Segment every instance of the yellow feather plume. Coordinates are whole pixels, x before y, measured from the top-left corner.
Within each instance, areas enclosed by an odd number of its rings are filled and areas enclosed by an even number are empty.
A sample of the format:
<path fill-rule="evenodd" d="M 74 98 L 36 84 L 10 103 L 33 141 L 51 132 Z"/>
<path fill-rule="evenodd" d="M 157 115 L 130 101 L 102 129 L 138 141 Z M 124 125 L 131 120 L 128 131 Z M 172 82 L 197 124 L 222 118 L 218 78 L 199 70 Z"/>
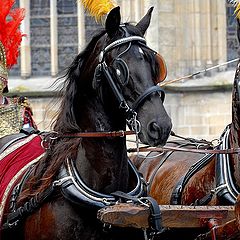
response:
<path fill-rule="evenodd" d="M 112 0 L 80 0 L 85 8 L 90 14 L 91 16 L 95 17 L 96 21 L 100 22 L 101 19 L 110 12 L 113 8 L 117 6 L 117 4 Z"/>
<path fill-rule="evenodd" d="M 240 3 L 238 2 L 235 7 L 235 13 L 237 18 L 240 19 Z"/>

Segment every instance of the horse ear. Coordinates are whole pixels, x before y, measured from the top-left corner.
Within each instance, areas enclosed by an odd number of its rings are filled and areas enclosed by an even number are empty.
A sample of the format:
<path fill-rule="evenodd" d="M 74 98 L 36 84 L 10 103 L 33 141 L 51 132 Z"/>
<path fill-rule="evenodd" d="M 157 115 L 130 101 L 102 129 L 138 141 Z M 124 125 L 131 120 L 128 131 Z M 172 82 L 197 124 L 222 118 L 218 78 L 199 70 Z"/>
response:
<path fill-rule="evenodd" d="M 141 32 L 144 35 L 146 31 L 150 24 L 152 12 L 154 7 L 151 7 L 148 11 L 146 15 L 142 18 L 136 26 Z"/>
<path fill-rule="evenodd" d="M 121 19 L 120 11 L 120 7 L 119 6 L 117 7 L 112 9 L 109 13 L 106 20 L 105 27 L 108 35 L 111 37 L 116 33 L 119 28 L 120 23 Z"/>

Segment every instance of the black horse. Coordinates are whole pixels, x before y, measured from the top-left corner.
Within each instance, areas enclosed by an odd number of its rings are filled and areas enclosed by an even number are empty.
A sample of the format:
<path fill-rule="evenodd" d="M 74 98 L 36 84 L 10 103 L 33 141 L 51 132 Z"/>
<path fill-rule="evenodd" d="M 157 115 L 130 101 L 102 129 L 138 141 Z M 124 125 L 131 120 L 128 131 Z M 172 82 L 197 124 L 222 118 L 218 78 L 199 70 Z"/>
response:
<path fill-rule="evenodd" d="M 22 189 L 16 201 L 12 201 L 15 211 L 10 215 L 7 206 L 5 210 L 2 239 L 16 239 L 39 240 L 110 239 L 132 239 L 137 236 L 135 230 L 130 232 L 125 229 L 116 229 L 105 232 L 102 225 L 96 218 L 97 209 L 116 201 L 117 197 L 110 193 L 118 191 L 127 192 L 131 196 L 140 196 L 144 193 L 141 179 L 128 159 L 126 148 L 126 122 L 131 130 L 138 135 L 142 142 L 153 146 L 165 144 L 171 131 L 171 121 L 163 106 L 164 91 L 156 84 L 165 77 L 165 66 L 160 56 L 147 46 L 143 37 L 150 23 L 153 8 L 134 26 L 130 24 L 120 24 L 120 8 L 116 7 L 108 15 L 104 29 L 94 36 L 83 52 L 78 55 L 69 68 L 64 87 L 64 95 L 60 110 L 54 125 L 54 132 L 43 136 L 42 144 L 47 150 L 45 156 L 35 165 L 29 178 L 25 177 L 20 181 Z M 16 227 L 10 228 L 14 223 L 18 223 Z"/>

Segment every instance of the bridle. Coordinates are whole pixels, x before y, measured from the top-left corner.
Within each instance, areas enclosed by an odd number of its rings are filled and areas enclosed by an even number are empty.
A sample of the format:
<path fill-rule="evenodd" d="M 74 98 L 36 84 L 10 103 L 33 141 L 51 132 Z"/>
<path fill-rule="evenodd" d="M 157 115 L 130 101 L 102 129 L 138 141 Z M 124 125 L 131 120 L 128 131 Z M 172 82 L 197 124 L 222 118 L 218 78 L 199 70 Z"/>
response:
<path fill-rule="evenodd" d="M 155 85 L 145 90 L 135 101 L 130 107 L 124 97 L 122 93 L 122 89 L 116 83 L 110 69 L 105 60 L 106 53 L 119 46 L 129 43 L 128 48 L 124 52 L 119 54 L 113 61 L 119 61 L 120 63 L 125 69 L 128 74 L 129 71 L 128 66 L 122 58 L 120 58 L 121 55 L 130 49 L 132 42 L 137 42 L 146 46 L 146 40 L 139 36 L 128 36 L 115 41 L 106 46 L 99 54 L 99 62 L 95 70 L 94 78 L 93 82 L 93 86 L 95 89 L 99 87 L 100 83 L 104 77 L 107 81 L 119 105 L 119 108 L 125 111 L 126 115 L 126 119 L 127 123 L 133 131 L 137 134 L 141 131 L 141 125 L 137 118 L 137 110 L 139 107 L 146 99 L 149 96 L 153 93 L 159 93 L 163 103 L 165 96 L 164 90 L 157 85 Z"/>
<path fill-rule="evenodd" d="M 126 121 L 131 130 L 127 131 L 119 130 L 121 131 L 103 132 L 89 132 L 67 133 L 62 134 L 53 131 L 48 134 L 43 138 L 42 145 L 45 149 L 49 149 L 52 142 L 59 138 L 87 138 L 116 137 L 124 137 L 128 135 L 136 135 L 136 143 L 138 140 L 138 134 L 141 129 L 141 125 L 137 118 L 137 112 L 136 112 L 139 107 L 146 99 L 149 96 L 153 93 L 158 93 L 160 96 L 162 102 L 164 102 L 165 97 L 165 93 L 163 89 L 157 85 L 158 81 L 155 82 L 156 85 L 150 87 L 143 92 L 134 102 L 131 107 L 128 105 L 122 93 L 122 90 L 120 84 L 117 84 L 111 71 L 105 60 L 106 53 L 119 46 L 129 43 L 128 47 L 113 60 L 115 61 L 119 61 L 122 67 L 124 67 L 126 72 L 129 73 L 128 67 L 124 60 L 120 57 L 126 52 L 130 49 L 132 42 L 137 42 L 147 48 L 146 41 L 143 37 L 137 36 L 128 36 L 117 40 L 109 44 L 104 48 L 102 50 L 99 55 L 99 62 L 95 69 L 95 71 L 92 85 L 95 90 L 99 90 L 101 83 L 105 77 L 119 105 L 119 108 L 125 111 L 126 115 Z M 128 34 L 125 29 L 124 28 L 124 32 Z M 155 53 L 151 48 L 150 50 Z M 138 149 L 138 143 L 137 144 Z"/>

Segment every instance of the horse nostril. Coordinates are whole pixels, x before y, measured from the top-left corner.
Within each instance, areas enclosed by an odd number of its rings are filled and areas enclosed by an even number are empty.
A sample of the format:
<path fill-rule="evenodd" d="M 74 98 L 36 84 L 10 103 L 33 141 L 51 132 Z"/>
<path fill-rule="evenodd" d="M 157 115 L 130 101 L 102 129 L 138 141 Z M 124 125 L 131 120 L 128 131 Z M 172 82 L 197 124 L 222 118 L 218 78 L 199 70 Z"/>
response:
<path fill-rule="evenodd" d="M 148 133 L 151 137 L 156 139 L 159 138 L 160 134 L 161 136 L 161 128 L 155 121 L 152 121 L 148 124 L 147 129 Z"/>

